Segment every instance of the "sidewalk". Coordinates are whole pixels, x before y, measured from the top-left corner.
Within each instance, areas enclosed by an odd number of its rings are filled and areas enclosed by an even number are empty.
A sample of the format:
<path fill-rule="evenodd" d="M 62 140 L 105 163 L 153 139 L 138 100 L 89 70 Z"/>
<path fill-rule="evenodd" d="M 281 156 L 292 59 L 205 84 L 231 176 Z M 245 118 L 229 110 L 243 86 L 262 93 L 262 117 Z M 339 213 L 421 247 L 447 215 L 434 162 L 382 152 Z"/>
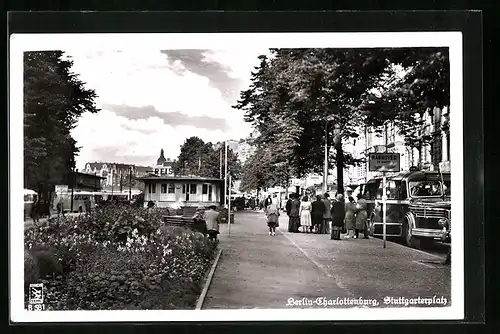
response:
<path fill-rule="evenodd" d="M 442 259 L 434 255 L 391 243 L 384 249 L 381 240 L 373 238 L 366 240 L 362 239 L 330 240 L 329 235 L 287 233 L 288 218 L 282 215 L 276 237 L 269 237 L 264 212 L 244 212 L 236 213 L 230 236 L 227 225 L 221 225 L 220 243 L 223 251 L 202 309 L 277 308 L 286 308 L 287 299 L 327 297 L 375 298 L 382 300 L 385 296 L 404 297 L 420 296 L 425 297 L 436 295 L 444 296 L 450 301 L 451 293 L 450 267 L 438 264 Z"/>

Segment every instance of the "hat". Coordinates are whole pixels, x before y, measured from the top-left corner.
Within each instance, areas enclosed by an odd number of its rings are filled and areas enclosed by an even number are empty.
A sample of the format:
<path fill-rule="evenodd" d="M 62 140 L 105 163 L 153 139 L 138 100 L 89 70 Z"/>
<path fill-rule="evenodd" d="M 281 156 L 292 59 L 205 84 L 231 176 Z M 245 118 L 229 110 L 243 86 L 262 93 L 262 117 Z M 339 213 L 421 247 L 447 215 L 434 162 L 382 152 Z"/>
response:
<path fill-rule="evenodd" d="M 197 211 L 205 210 L 205 207 L 203 206 L 199 206 L 196 208 L 196 212 Z"/>

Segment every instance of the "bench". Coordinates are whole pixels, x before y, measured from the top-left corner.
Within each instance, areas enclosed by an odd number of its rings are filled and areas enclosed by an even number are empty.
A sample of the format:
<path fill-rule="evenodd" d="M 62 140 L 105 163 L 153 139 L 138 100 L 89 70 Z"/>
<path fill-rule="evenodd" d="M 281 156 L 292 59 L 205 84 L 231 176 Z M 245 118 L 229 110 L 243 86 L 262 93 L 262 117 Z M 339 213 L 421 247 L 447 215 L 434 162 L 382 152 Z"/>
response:
<path fill-rule="evenodd" d="M 163 216 L 163 221 L 166 225 L 173 226 L 177 226 L 186 228 L 195 232 L 199 232 L 205 235 L 207 234 L 206 222 L 195 222 L 190 218 L 185 217 L 181 216 Z"/>

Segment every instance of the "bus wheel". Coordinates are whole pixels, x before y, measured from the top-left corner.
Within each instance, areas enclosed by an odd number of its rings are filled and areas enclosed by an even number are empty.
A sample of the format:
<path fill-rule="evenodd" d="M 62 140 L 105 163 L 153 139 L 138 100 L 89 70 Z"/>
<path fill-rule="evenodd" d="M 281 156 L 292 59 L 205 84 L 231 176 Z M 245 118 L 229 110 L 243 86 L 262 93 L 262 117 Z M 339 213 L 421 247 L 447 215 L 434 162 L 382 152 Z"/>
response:
<path fill-rule="evenodd" d="M 79 209 L 79 213 L 82 213 L 83 211 L 82 207 L 80 205 Z"/>
<path fill-rule="evenodd" d="M 405 245 L 409 247 L 415 248 L 415 238 L 412 234 L 412 228 L 410 223 L 405 219 L 403 223 L 403 236 Z"/>

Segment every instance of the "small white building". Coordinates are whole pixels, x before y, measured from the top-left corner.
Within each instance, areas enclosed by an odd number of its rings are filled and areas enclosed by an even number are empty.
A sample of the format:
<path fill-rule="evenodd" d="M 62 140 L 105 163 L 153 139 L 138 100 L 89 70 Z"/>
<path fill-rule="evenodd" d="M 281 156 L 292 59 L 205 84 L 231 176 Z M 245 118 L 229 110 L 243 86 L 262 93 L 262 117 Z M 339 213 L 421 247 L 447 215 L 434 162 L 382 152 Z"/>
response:
<path fill-rule="evenodd" d="M 155 202 L 157 207 L 190 207 L 214 205 L 218 206 L 222 204 L 223 184 L 224 180 L 216 178 L 211 178 L 192 176 L 169 176 L 163 175 L 161 176 L 150 176 L 139 178 L 145 185 L 144 197 L 145 207 L 151 201 Z"/>

